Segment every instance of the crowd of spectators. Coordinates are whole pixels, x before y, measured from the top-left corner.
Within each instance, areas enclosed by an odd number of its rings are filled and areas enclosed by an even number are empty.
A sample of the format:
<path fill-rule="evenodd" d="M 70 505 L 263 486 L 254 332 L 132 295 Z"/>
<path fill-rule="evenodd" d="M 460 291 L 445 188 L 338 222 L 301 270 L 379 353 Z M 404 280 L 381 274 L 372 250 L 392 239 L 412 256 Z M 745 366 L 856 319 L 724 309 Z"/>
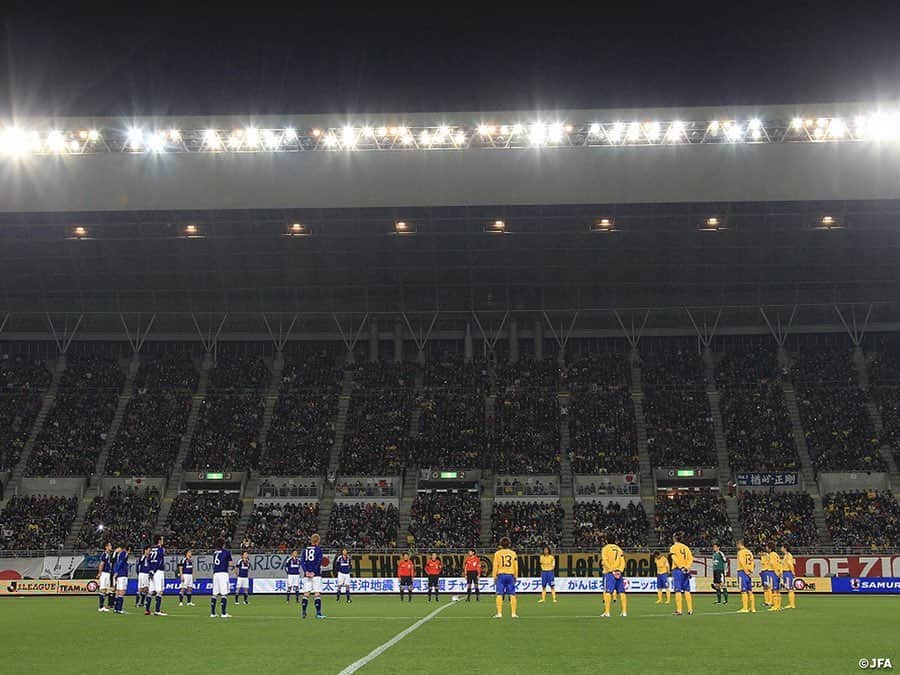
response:
<path fill-rule="evenodd" d="M 573 360 L 562 372 L 562 379 L 566 387 L 572 392 L 599 389 L 610 387 L 626 387 L 631 385 L 631 368 L 629 363 L 623 355 L 614 353 L 598 353 L 581 356 Z"/>
<path fill-rule="evenodd" d="M 853 388 L 857 386 L 857 375 L 851 359 L 851 351 L 847 349 L 821 348 L 803 350 L 793 355 L 790 370 L 791 380 L 804 388 L 817 387 L 836 387 Z"/>
<path fill-rule="evenodd" d="M 631 502 L 624 506 L 616 501 L 605 504 L 598 502 L 576 502 L 574 509 L 574 541 L 577 548 L 599 550 L 605 543 L 612 542 L 623 548 L 644 548 L 646 544 L 649 522 L 642 504 Z"/>
<path fill-rule="evenodd" d="M 331 512 L 329 522 L 329 533 L 327 539 L 334 548 L 380 547 L 395 548 L 398 540 L 399 518 L 398 508 L 391 504 L 366 502 L 353 504 L 335 503 Z"/>
<path fill-rule="evenodd" d="M 783 544 L 799 547 L 818 545 L 818 535 L 813 513 L 813 500 L 808 494 L 799 492 L 773 493 L 761 493 L 746 491 L 739 497 L 739 517 L 745 541 L 754 550 L 757 545 L 769 542 L 776 546 Z"/>
<path fill-rule="evenodd" d="M 62 548 L 75 516 L 78 502 L 78 497 L 60 497 L 43 495 L 39 496 L 12 497 L 0 514 L 0 549 L 11 550 L 57 550 Z"/>
<path fill-rule="evenodd" d="M 839 387 L 812 387 L 800 389 L 797 393 L 799 411 L 811 460 L 816 471 L 827 470 L 884 471 L 886 467 L 878 450 L 880 443 L 866 405 L 866 394 L 855 386 Z"/>
<path fill-rule="evenodd" d="M 427 361 L 424 367 L 424 387 L 429 389 L 462 390 L 471 394 L 483 396 L 489 387 L 489 371 L 488 366 L 483 360 L 476 360 L 466 363 L 462 355 L 447 353 L 436 355 Z"/>
<path fill-rule="evenodd" d="M 34 422 L 42 406 L 42 394 L 49 387 L 52 376 L 44 361 L 34 358 L 6 353 L 0 353 L 0 471 L 11 470 L 18 461 Z"/>
<path fill-rule="evenodd" d="M 66 369 L 62 375 L 54 404 L 38 436 L 28 460 L 27 476 L 68 476 L 93 474 L 98 457 L 116 410 L 118 399 L 125 377 L 115 358 L 98 354 L 73 354 L 68 359 Z"/>
<path fill-rule="evenodd" d="M 498 363 L 495 367 L 496 388 L 499 393 L 511 388 L 549 389 L 556 393 L 560 380 L 560 367 L 555 359 L 548 359 L 538 360 L 530 358 L 524 358 L 515 363 Z"/>
<path fill-rule="evenodd" d="M 268 479 L 264 479 L 258 486 L 257 496 L 262 497 L 317 497 L 319 492 L 318 484 L 313 481 L 306 483 L 299 483 L 292 481 L 283 481 L 280 485 L 276 485 Z"/>
<path fill-rule="evenodd" d="M 399 475 L 401 467 L 401 453 L 406 449 L 409 439 L 411 407 L 413 403 L 412 389 L 384 389 L 353 393 L 351 397 L 345 436 L 340 459 L 340 472 L 346 475 Z"/>
<path fill-rule="evenodd" d="M 302 548 L 308 544 L 310 535 L 317 532 L 319 509 L 319 503 L 255 503 L 245 535 L 257 547 L 267 549 L 276 549 L 283 552 Z"/>
<path fill-rule="evenodd" d="M 411 507 L 409 530 L 413 545 L 420 550 L 431 548 L 474 548 L 479 543 L 481 519 L 481 502 L 477 493 L 469 492 L 419 492 Z"/>
<path fill-rule="evenodd" d="M 640 495 L 640 486 L 636 475 L 632 475 L 632 480 L 628 480 L 627 476 L 625 482 L 598 481 L 584 482 L 580 482 L 575 485 L 575 492 L 577 496 L 617 496 Z"/>
<path fill-rule="evenodd" d="M 493 510 L 491 528 L 495 545 L 504 535 L 509 537 L 513 547 L 539 549 L 545 545 L 557 547 L 561 540 L 564 510 L 558 503 L 544 502 L 529 502 L 510 501 L 506 502 L 495 502 Z"/>
<path fill-rule="evenodd" d="M 340 389 L 334 384 L 314 389 L 292 390 L 282 390 L 274 408 L 272 422 L 266 441 L 266 450 L 260 466 L 261 472 L 274 475 L 320 475 L 324 474 L 335 438 L 335 427 Z"/>
<path fill-rule="evenodd" d="M 494 434 L 492 447 L 495 457 L 495 469 L 498 474 L 558 473 L 560 461 L 560 413 L 556 390 L 516 389 L 496 396 L 494 412 Z"/>
<path fill-rule="evenodd" d="M 705 388 L 706 382 L 704 364 L 696 349 L 661 349 L 641 353 L 641 380 L 644 387 L 660 387 L 686 389 Z"/>
<path fill-rule="evenodd" d="M 445 389 L 428 388 L 416 400 L 420 413 L 418 420 L 418 433 L 409 442 L 409 462 L 426 467 L 465 468 L 488 468 L 491 464 L 485 425 L 485 404 L 483 390 L 474 393 Z"/>
<path fill-rule="evenodd" d="M 261 429 L 264 411 L 264 393 L 269 384 L 270 372 L 260 357 L 223 353 L 219 354 L 216 364 L 210 372 L 210 388 L 200 407 L 198 421 L 184 466 L 189 469 L 241 470 L 257 465 L 259 457 L 258 437 Z"/>
<path fill-rule="evenodd" d="M 882 419 L 882 426 L 881 440 L 890 450 L 896 462 L 900 465 L 900 386 L 876 386 L 871 391 L 873 398 L 876 402 Z"/>
<path fill-rule="evenodd" d="M 77 538 L 76 547 L 80 549 L 101 549 L 106 542 L 111 542 L 114 546 L 131 544 L 135 551 L 151 542 L 159 511 L 160 501 L 158 491 L 146 489 L 136 490 L 115 490 L 104 496 L 97 496 L 89 506 L 82 529 Z"/>
<path fill-rule="evenodd" d="M 626 386 L 604 388 L 594 387 L 573 393 L 568 415 L 573 473 L 578 474 L 623 474 L 637 471 L 639 463 L 635 411 L 630 389 Z"/>
<path fill-rule="evenodd" d="M 825 517 L 834 545 L 838 547 L 862 547 L 875 551 L 897 548 L 900 544 L 900 505 L 891 493 L 870 490 L 863 492 L 843 492 L 827 495 L 823 501 Z"/>
<path fill-rule="evenodd" d="M 667 549 L 671 543 L 673 534 L 679 532 L 683 533 L 682 541 L 689 546 L 707 548 L 716 542 L 725 547 L 734 546 L 734 537 L 727 513 L 724 499 L 713 492 L 686 492 L 657 497 L 655 509 L 656 530 L 659 544 Z"/>
<path fill-rule="evenodd" d="M 779 375 L 780 371 L 777 358 L 777 349 L 770 345 L 757 344 L 755 345 L 743 345 L 738 349 L 726 351 L 717 364 L 715 370 L 715 379 L 719 388 L 728 388 L 754 386 L 761 382 L 774 381 Z"/>
<path fill-rule="evenodd" d="M 242 504 L 240 496 L 237 492 L 200 492 L 191 491 L 178 494 L 171 507 L 166 524 L 167 533 L 167 547 L 182 551 L 187 548 L 208 549 L 213 548 L 217 539 L 222 537 L 228 543 L 234 534 L 239 517 Z"/>
<path fill-rule="evenodd" d="M 196 367 L 189 354 L 182 352 L 175 352 L 152 357 L 142 363 L 136 375 L 134 392 L 126 408 L 125 415 L 110 449 L 105 471 L 113 475 L 166 475 L 171 471 L 183 436 L 186 430 L 192 399 L 199 377 Z"/>
<path fill-rule="evenodd" d="M 647 443 L 652 465 L 656 467 L 683 466 L 715 466 L 717 462 L 713 422 L 707 394 L 704 389 L 645 388 L 643 406 L 647 429 Z"/>
<path fill-rule="evenodd" d="M 760 383 L 752 387 L 742 388 L 728 386 L 720 388 L 720 409 L 731 470 L 736 472 L 757 471 L 799 470 L 799 458 L 793 438 L 792 427 L 783 390 L 779 384 Z"/>

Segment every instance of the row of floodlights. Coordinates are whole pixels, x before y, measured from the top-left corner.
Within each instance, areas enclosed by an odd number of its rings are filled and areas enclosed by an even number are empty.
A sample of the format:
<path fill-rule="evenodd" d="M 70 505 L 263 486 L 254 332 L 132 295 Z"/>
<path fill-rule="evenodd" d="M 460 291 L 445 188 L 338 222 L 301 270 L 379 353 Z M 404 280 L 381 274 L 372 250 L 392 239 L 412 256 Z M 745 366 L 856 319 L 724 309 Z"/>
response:
<path fill-rule="evenodd" d="M 727 217 L 712 215 L 700 220 L 699 229 L 703 231 L 720 231 L 727 230 Z M 617 231 L 615 218 L 609 217 L 602 217 L 594 220 L 589 228 L 591 232 L 605 233 Z M 286 225 L 284 235 L 290 237 L 306 237 L 313 234 L 313 230 L 308 225 L 296 222 Z M 506 221 L 499 219 L 484 223 L 483 228 L 484 232 L 496 234 L 505 234 L 509 232 Z M 417 233 L 417 228 L 414 223 L 404 220 L 398 220 L 394 222 L 393 233 L 399 235 L 408 235 Z M 187 239 L 200 238 L 204 237 L 200 226 L 196 224 L 181 225 L 179 236 Z M 839 219 L 832 215 L 824 215 L 817 219 L 817 229 L 836 229 L 841 227 Z M 69 238 L 76 239 L 91 239 L 89 227 L 82 225 L 70 227 Z"/>
<path fill-rule="evenodd" d="M 413 146 L 421 148 L 462 148 L 477 140 L 478 144 L 555 145 L 563 143 L 568 135 L 575 133 L 585 136 L 588 142 L 615 144 L 640 143 L 690 143 L 689 134 L 735 142 L 768 142 L 770 130 L 762 120 L 755 118 L 742 122 L 735 120 L 714 120 L 707 123 L 644 121 L 596 123 L 577 126 L 562 122 L 499 125 L 482 123 L 472 127 L 443 125 L 414 130 L 404 125 L 375 127 L 350 125 L 332 129 L 313 128 L 302 136 L 323 148 L 352 150 L 358 147 Z M 204 151 L 273 151 L 297 146 L 301 136 L 295 128 L 263 129 L 250 126 L 226 132 L 216 129 L 186 131 L 173 128 L 152 130 L 134 127 L 115 137 L 125 152 L 161 152 L 186 148 L 187 138 Z M 871 116 L 857 116 L 851 123 L 840 117 L 792 118 L 787 132 L 792 140 L 900 140 L 900 113 L 879 113 Z M 76 131 L 49 130 L 43 133 L 8 125 L 0 131 L 0 155 L 20 156 L 32 153 L 73 154 L 89 151 L 106 142 L 99 129 L 83 129 Z"/>

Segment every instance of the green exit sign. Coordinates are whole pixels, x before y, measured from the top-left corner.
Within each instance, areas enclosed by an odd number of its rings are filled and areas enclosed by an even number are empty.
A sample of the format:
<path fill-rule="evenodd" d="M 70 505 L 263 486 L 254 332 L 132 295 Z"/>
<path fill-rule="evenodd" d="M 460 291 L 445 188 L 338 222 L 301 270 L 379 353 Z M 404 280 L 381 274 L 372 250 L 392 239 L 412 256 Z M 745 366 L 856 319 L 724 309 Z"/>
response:
<path fill-rule="evenodd" d="M 458 478 L 458 472 L 454 471 L 440 471 L 440 479 L 454 479 Z"/>
<path fill-rule="evenodd" d="M 224 478 L 224 473 L 206 473 L 204 477 L 208 480 L 223 480 Z"/>
<path fill-rule="evenodd" d="M 682 470 L 677 470 L 677 477 L 692 477 L 696 476 L 696 471 L 691 469 L 686 469 Z"/>

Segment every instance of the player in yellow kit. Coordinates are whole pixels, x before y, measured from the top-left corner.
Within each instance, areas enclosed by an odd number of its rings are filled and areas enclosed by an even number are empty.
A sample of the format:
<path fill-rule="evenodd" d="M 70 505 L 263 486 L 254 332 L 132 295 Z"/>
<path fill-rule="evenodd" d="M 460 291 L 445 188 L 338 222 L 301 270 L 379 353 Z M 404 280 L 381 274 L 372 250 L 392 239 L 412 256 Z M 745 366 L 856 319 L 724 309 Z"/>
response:
<path fill-rule="evenodd" d="M 757 548 L 760 561 L 760 578 L 764 591 L 764 605 L 768 607 L 772 605 L 771 594 L 771 574 L 768 545 L 761 545 Z"/>
<path fill-rule="evenodd" d="M 673 545 L 669 548 L 672 559 L 673 577 L 673 589 L 675 594 L 676 606 L 675 616 L 683 615 L 683 608 L 682 595 L 686 606 L 688 615 L 693 615 L 693 605 L 690 587 L 691 569 L 694 559 L 691 549 L 682 542 L 680 534 L 673 534 Z"/>
<path fill-rule="evenodd" d="M 780 586 L 782 570 L 782 562 L 777 552 L 772 549 L 771 545 L 767 545 L 768 554 L 769 560 L 770 574 L 769 578 L 771 587 L 770 594 L 772 605 L 768 611 L 781 611 L 781 597 Z"/>
<path fill-rule="evenodd" d="M 617 592 L 621 602 L 621 617 L 627 617 L 627 596 L 625 592 L 625 581 L 624 577 L 625 561 L 624 551 L 609 538 L 601 550 L 601 558 L 604 574 L 604 590 L 603 594 L 604 610 L 602 617 L 610 618 L 610 609 L 613 592 Z"/>
<path fill-rule="evenodd" d="M 654 559 L 656 569 L 657 589 L 657 599 L 656 604 L 663 604 L 663 592 L 665 592 L 665 604 L 670 604 L 671 594 L 669 583 L 670 566 L 668 558 L 663 552 L 655 552 Z"/>
<path fill-rule="evenodd" d="M 794 582 L 795 568 L 795 561 L 789 546 L 785 544 L 781 546 L 782 555 L 782 587 L 786 589 L 788 593 L 788 603 L 784 609 L 796 609 L 795 600 Z"/>
<path fill-rule="evenodd" d="M 739 584 L 742 600 L 742 608 L 738 613 L 756 613 L 755 599 L 752 588 L 752 577 L 754 569 L 753 553 L 744 545 L 744 540 L 737 540 L 737 555 L 738 577 Z"/>
<path fill-rule="evenodd" d="M 557 602 L 555 586 L 555 571 L 556 561 L 554 556 L 552 555 L 550 547 L 545 545 L 540 556 L 541 578 L 541 598 L 538 603 L 545 603 L 547 587 L 550 587 L 553 604 Z"/>
<path fill-rule="evenodd" d="M 502 618 L 503 596 L 509 595 L 512 619 L 517 617 L 516 579 L 518 575 L 518 567 L 517 554 L 513 551 L 508 537 L 502 537 L 500 541 L 500 548 L 495 552 L 493 560 L 493 571 L 495 583 L 497 612 L 494 618 Z"/>

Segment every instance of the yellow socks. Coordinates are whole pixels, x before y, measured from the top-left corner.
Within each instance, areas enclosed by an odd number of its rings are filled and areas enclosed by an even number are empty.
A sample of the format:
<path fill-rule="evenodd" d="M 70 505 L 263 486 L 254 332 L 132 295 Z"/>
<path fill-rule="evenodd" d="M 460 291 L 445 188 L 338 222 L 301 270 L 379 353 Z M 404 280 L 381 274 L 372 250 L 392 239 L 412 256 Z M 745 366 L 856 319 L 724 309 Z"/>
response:
<path fill-rule="evenodd" d="M 683 612 L 682 611 L 682 594 L 680 593 L 676 593 L 675 595 L 676 607 L 676 611 L 679 613 Z"/>
<path fill-rule="evenodd" d="M 780 592 L 774 591 L 773 592 L 774 607 L 776 610 L 780 610 L 782 605 L 782 600 Z"/>
<path fill-rule="evenodd" d="M 511 595 L 510 598 L 511 613 L 514 617 L 517 613 L 517 598 L 515 595 Z"/>
<path fill-rule="evenodd" d="M 496 610 L 498 615 L 502 615 L 502 613 L 503 601 L 502 596 L 498 595 L 497 597 L 496 595 Z"/>
<path fill-rule="evenodd" d="M 627 598 L 626 594 L 622 593 L 624 594 L 620 594 L 620 598 L 622 611 L 623 614 L 627 613 Z"/>
<path fill-rule="evenodd" d="M 749 599 L 749 608 L 751 612 L 756 612 L 755 601 L 755 596 L 753 592 L 751 591 L 752 592 L 748 593 Z"/>
<path fill-rule="evenodd" d="M 611 598 L 611 594 L 605 592 L 603 593 L 604 609 L 604 614 L 610 614 Z"/>
<path fill-rule="evenodd" d="M 684 594 L 687 606 L 687 611 L 691 613 L 693 612 L 693 608 L 692 595 L 690 592 L 685 592 Z"/>
<path fill-rule="evenodd" d="M 788 592 L 788 606 L 792 608 L 795 608 L 795 592 L 792 590 Z"/>
<path fill-rule="evenodd" d="M 555 603 L 556 601 L 556 593 L 555 588 L 551 588 L 551 593 L 552 599 Z"/>
<path fill-rule="evenodd" d="M 666 593 L 666 598 L 665 602 L 666 604 L 670 604 L 671 598 L 671 593 L 667 588 Z"/>
<path fill-rule="evenodd" d="M 546 590 L 542 589 L 541 594 L 541 601 L 545 601 L 546 597 Z"/>
<path fill-rule="evenodd" d="M 764 602 L 767 604 L 772 605 L 771 592 L 768 588 L 764 589 Z"/>
<path fill-rule="evenodd" d="M 742 610 L 744 611 L 748 611 L 749 600 L 748 596 L 749 594 L 745 592 L 741 592 L 742 602 Z"/>
<path fill-rule="evenodd" d="M 657 598 L 658 596 L 657 603 L 658 604 L 659 604 L 663 602 L 662 598 L 663 592 L 660 590 L 658 590 L 657 593 Z"/>

